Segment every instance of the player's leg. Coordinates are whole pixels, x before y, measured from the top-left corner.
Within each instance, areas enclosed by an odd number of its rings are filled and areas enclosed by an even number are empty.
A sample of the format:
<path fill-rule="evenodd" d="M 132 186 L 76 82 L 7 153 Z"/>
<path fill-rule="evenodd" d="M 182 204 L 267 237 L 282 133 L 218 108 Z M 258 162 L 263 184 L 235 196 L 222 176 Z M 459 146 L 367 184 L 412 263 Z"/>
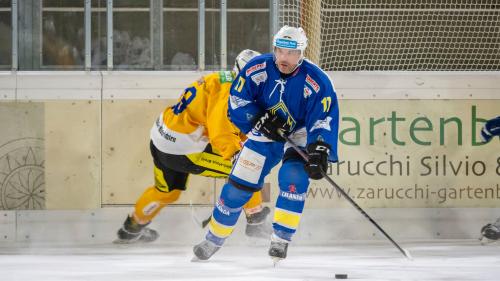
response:
<path fill-rule="evenodd" d="M 289 157 L 285 156 L 283 163 L 279 171 L 278 178 L 279 186 L 280 190 L 277 198 L 273 221 L 273 231 L 269 253 L 272 258 L 281 259 L 286 258 L 288 245 L 292 238 L 298 227 L 304 206 L 309 184 L 309 179 L 303 167 L 304 161 L 297 157 Z"/>
<path fill-rule="evenodd" d="M 247 236 L 261 238 L 269 238 L 270 234 L 272 233 L 272 229 L 270 225 L 267 221 L 270 211 L 269 207 L 262 207 L 262 191 L 258 191 L 253 193 L 252 197 L 250 199 L 243 207 L 246 216 L 247 222 L 245 232 Z"/>
<path fill-rule="evenodd" d="M 191 173 L 209 177 L 220 178 L 228 177 L 232 167 L 231 161 L 225 159 L 220 155 L 212 150 L 211 146 L 209 144 L 203 153 L 189 154 L 186 156 L 190 159 L 194 166 L 189 170 Z M 243 207 L 247 221 L 246 230 L 245 232 L 248 237 L 268 238 L 271 233 L 271 226 L 267 223 L 265 223 L 270 211 L 269 207 L 263 207 L 262 202 L 262 196 L 261 191 L 255 191 L 252 195 L 248 202 Z"/>
<path fill-rule="evenodd" d="M 174 202 L 179 198 L 181 191 L 185 190 L 189 174 L 171 169 L 164 164 L 168 162 L 182 163 L 187 161 L 184 156 L 172 155 L 163 154 L 152 145 L 151 150 L 154 161 L 154 169 L 155 185 L 150 187 L 145 190 L 136 202 L 133 213 L 127 217 L 122 227 L 118 230 L 117 234 L 118 238 L 115 243 L 151 242 L 157 239 L 159 235 L 156 231 L 147 227 L 155 216 L 166 206 Z"/>
<path fill-rule="evenodd" d="M 247 140 L 235 163 L 230 175 L 228 181 L 224 186 L 212 214 L 212 218 L 209 224 L 209 230 L 204 240 L 193 248 L 194 254 L 198 259 L 205 260 L 211 257 L 222 245 L 232 232 L 240 214 L 243 206 L 247 203 L 254 192 L 262 188 L 264 178 L 270 171 L 281 159 L 283 144 L 270 142 L 259 142 L 251 140 Z"/>
<path fill-rule="evenodd" d="M 242 209 L 242 206 L 249 200 L 253 193 L 253 191 L 236 188 L 230 184 L 225 184 L 222 189 L 220 196 L 216 203 L 209 225 L 209 230 L 206 236 L 206 239 L 194 247 L 193 250 L 196 257 L 201 260 L 206 260 L 212 256 L 223 244 L 225 240 L 232 232 L 240 214 Z"/>

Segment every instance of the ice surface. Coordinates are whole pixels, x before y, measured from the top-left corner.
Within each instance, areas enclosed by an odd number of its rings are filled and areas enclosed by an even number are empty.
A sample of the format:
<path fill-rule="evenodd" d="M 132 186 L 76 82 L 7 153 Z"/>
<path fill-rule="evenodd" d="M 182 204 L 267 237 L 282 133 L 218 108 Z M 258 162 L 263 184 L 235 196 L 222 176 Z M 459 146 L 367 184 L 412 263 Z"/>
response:
<path fill-rule="evenodd" d="M 109 244 L 90 245 L 32 244 L 0 244 L 0 280 L 6 281 L 17 280 L 101 280 L 109 281 L 184 280 L 246 280 L 250 281 L 291 280 L 335 280 L 335 274 L 343 273 L 348 274 L 350 280 L 500 280 L 500 253 L 498 244 L 483 246 L 476 240 L 435 240 L 431 241 L 406 242 L 401 245 L 412 253 L 414 260 L 410 262 L 396 249 L 390 243 L 382 241 L 369 242 L 361 241 L 350 241 L 327 246 L 302 246 L 290 245 L 287 259 L 280 262 L 275 269 L 271 260 L 267 255 L 267 243 L 248 244 L 250 246 L 225 246 L 207 262 L 191 262 L 192 254 L 192 245 L 172 245 L 158 243 L 126 246 Z"/>

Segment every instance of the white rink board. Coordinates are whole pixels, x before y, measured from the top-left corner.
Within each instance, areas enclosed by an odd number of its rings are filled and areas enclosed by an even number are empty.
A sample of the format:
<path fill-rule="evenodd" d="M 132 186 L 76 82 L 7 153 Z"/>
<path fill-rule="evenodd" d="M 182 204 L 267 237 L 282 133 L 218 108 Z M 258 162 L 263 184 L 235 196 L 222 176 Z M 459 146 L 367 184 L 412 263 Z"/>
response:
<path fill-rule="evenodd" d="M 87 72 L 81 71 L 45 71 L 41 72 L 33 71 L 22 71 L 14 72 L 0 71 L 0 100 L 30 100 L 75 99 L 93 100 L 108 99 L 176 99 L 185 87 L 208 72 L 184 71 L 91 71 Z M 385 72 L 327 72 L 332 78 L 340 99 L 500 99 L 500 72 Z"/>
<path fill-rule="evenodd" d="M 109 243 L 115 239 L 115 234 L 132 208 L 126 207 L 117 207 L 92 210 L 52 211 L 0 211 L 0 244 L 16 242 L 31 243 Z M 500 208 L 375 208 L 364 210 L 396 241 L 428 239 L 475 239 L 479 237 L 479 231 L 484 224 L 494 221 L 500 213 Z M 323 209 L 311 209 L 305 208 L 300 226 L 293 243 L 299 245 L 327 245 L 349 240 L 385 240 L 384 236 L 364 217 L 355 208 Z M 196 225 L 194 216 L 201 220 L 207 218 L 211 211 L 212 207 L 199 207 L 175 206 L 164 209 L 150 226 L 160 232 L 159 242 L 186 245 L 196 243 L 204 237 L 206 230 Z M 230 245 L 241 245 L 247 243 L 248 239 L 244 234 L 246 220 L 242 215 L 231 238 L 226 243 Z"/>

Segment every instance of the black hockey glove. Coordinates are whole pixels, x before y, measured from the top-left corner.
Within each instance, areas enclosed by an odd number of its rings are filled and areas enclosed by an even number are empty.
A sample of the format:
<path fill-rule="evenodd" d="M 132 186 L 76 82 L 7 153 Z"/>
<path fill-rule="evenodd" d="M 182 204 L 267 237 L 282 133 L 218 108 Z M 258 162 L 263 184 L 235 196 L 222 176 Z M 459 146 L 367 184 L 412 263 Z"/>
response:
<path fill-rule="evenodd" d="M 330 149 L 330 145 L 322 141 L 318 141 L 307 145 L 306 149 L 309 159 L 308 163 L 304 164 L 304 168 L 310 178 L 316 180 L 322 179 L 323 177 L 322 171 L 326 173 L 326 170 L 328 166 L 328 158 Z"/>
<path fill-rule="evenodd" d="M 287 141 L 281 135 L 286 133 L 286 122 L 276 115 L 273 115 L 269 112 L 265 112 L 257 121 L 255 125 L 254 124 L 254 128 L 261 133 L 266 137 L 274 141 L 279 142 L 283 142 Z"/>

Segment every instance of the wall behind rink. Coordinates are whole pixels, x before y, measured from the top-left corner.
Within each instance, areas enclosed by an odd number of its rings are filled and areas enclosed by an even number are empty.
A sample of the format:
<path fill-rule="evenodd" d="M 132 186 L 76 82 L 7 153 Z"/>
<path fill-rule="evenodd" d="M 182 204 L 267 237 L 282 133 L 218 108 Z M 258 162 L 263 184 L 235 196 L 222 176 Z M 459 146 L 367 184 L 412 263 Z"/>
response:
<path fill-rule="evenodd" d="M 149 155 L 149 131 L 156 117 L 167 106 L 172 105 L 185 87 L 203 74 L 198 72 L 0 72 L 0 185 L 1 209 L 90 209 L 133 204 L 143 189 L 153 183 L 151 159 Z M 340 101 L 341 123 L 339 149 L 340 162 L 331 166 L 328 173 L 362 206 L 379 208 L 500 207 L 499 202 L 499 140 L 484 145 L 478 143 L 479 130 L 485 120 L 498 115 L 500 110 L 500 74 L 491 72 L 477 73 L 381 73 L 330 73 L 336 86 Z M 210 205 L 224 181 L 192 176 L 188 190 L 177 204 Z M 346 203 L 324 180 L 311 183 L 307 202 L 308 208 L 346 207 Z M 266 179 L 270 186 L 270 198 L 277 196 L 276 170 Z"/>

